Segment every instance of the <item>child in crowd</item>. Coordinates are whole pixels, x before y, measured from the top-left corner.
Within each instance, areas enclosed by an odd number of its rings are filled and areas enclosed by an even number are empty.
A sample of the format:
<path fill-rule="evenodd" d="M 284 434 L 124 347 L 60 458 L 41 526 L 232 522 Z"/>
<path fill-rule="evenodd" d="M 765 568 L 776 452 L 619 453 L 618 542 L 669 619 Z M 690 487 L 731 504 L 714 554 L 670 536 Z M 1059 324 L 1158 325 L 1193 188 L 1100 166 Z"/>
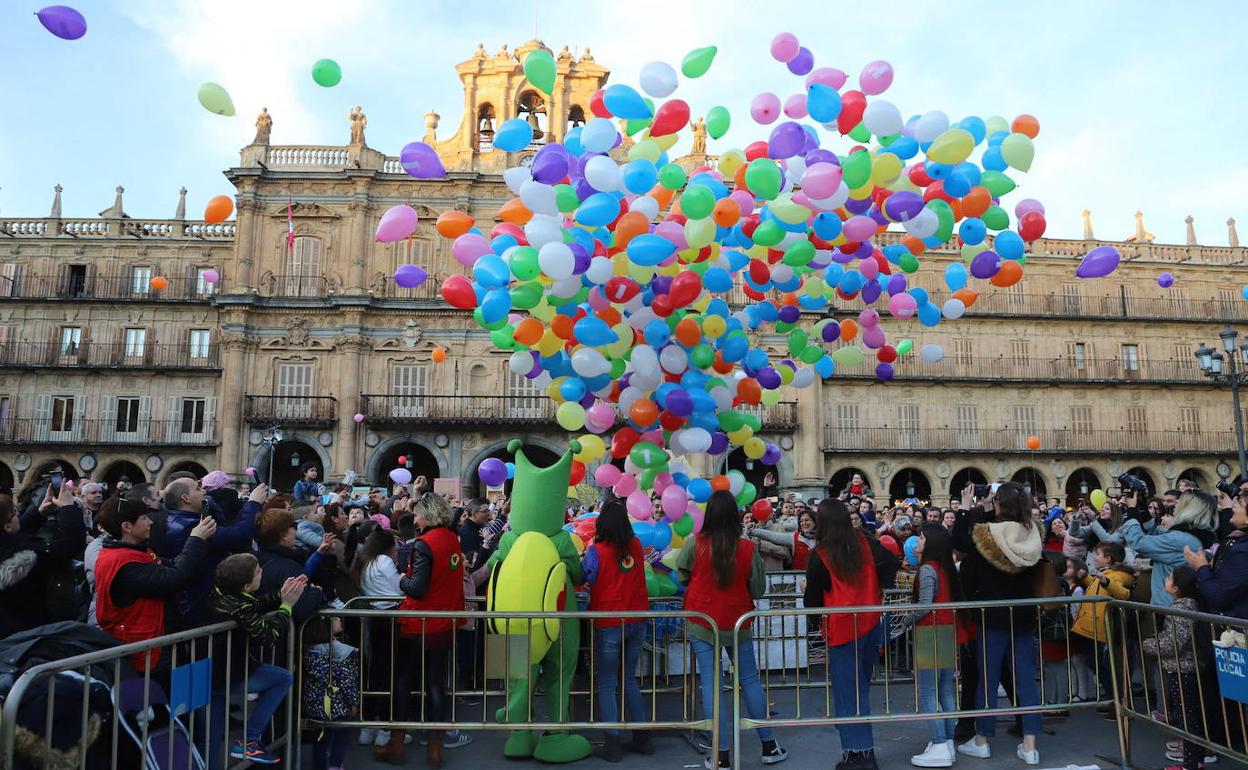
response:
<path fill-rule="evenodd" d="M 933 605 L 933 610 L 916 621 L 914 636 L 915 669 L 918 680 L 918 709 L 922 713 L 957 711 L 955 671 L 959 640 L 955 610 L 937 609 L 937 605 L 964 600 L 954 559 L 950 533 L 941 524 L 924 524 L 913 548 L 919 564 L 912 600 L 915 604 Z M 951 718 L 934 718 L 929 721 L 930 739 L 924 752 L 911 758 L 912 765 L 919 767 L 952 767 L 956 759 L 954 736 L 956 720 Z"/>
<path fill-rule="evenodd" d="M 329 619 L 317 617 L 308 624 L 304 637 L 307 643 L 303 659 L 304 675 L 301 691 L 302 708 L 304 716 L 310 719 L 333 721 L 352 719 L 358 716 L 360 668 L 359 649 L 337 639 L 342 633 L 342 620 L 336 617 Z M 350 737 L 347 728 L 312 728 L 315 735 L 312 751 L 314 770 L 342 770 Z"/>
<path fill-rule="evenodd" d="M 1134 569 L 1123 563 L 1126 554 L 1124 545 L 1120 542 L 1102 541 L 1093 549 L 1091 560 L 1094 573 L 1083 578 L 1084 593 L 1089 596 L 1108 596 L 1116 600 L 1124 601 L 1129 599 L 1135 580 Z M 1095 646 L 1097 669 L 1097 677 L 1105 699 L 1112 698 L 1112 693 L 1108 623 L 1111 615 L 1107 602 L 1086 602 L 1081 605 L 1072 630 L 1077 634 L 1091 640 Z"/>
<path fill-rule="evenodd" d="M 1204 734 L 1202 723 L 1201 693 L 1198 684 L 1199 667 L 1195 652 L 1198 646 L 1209 647 L 1211 639 L 1198 640 L 1193 638 L 1197 633 L 1197 626 L 1205 626 L 1180 615 L 1166 614 L 1157 635 L 1143 640 L 1142 647 L 1145 654 L 1160 658 L 1167 694 L 1163 702 L 1169 723 L 1179 729 L 1198 736 Z M 1199 586 L 1196 572 L 1189 566 L 1185 565 L 1175 568 L 1165 581 L 1165 590 L 1174 598 L 1173 609 L 1191 612 L 1198 611 Z M 1205 753 L 1199 745 L 1183 740 L 1180 754 L 1167 754 L 1168 759 L 1181 761 L 1181 765 L 1168 770 L 1198 770 L 1204 767 L 1202 761 Z"/>
<path fill-rule="evenodd" d="M 1093 679 L 1093 673 L 1090 662 L 1091 642 L 1085 637 L 1071 633 L 1069 637 L 1070 674 L 1076 678 L 1071 685 L 1071 702 L 1077 703 L 1095 699 L 1096 692 Z M 1063 581 L 1069 588 L 1069 594 L 1073 599 L 1084 596 L 1083 582 L 1087 575 L 1085 559 L 1064 556 L 1066 570 L 1063 576 Z M 1081 603 L 1072 603 L 1068 608 L 1071 622 L 1077 617 Z"/>

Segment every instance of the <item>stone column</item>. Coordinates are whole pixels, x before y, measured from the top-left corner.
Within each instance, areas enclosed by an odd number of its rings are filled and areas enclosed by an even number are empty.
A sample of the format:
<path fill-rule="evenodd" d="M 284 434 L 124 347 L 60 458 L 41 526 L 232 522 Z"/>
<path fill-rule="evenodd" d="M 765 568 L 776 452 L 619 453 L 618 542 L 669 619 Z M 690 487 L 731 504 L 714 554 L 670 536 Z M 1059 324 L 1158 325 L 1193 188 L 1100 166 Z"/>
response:
<path fill-rule="evenodd" d="M 227 277 L 232 281 L 227 285 L 226 290 L 231 293 L 250 293 L 254 287 L 254 269 L 257 253 L 258 232 L 262 227 L 262 204 L 254 198 L 254 193 L 250 192 L 245 193 L 241 192 L 237 204 L 235 250 L 236 259 L 235 274 Z"/>
<path fill-rule="evenodd" d="M 245 380 L 247 340 L 240 334 L 222 335 L 220 343 L 224 350 L 223 371 L 220 390 L 218 416 L 221 440 L 218 465 L 229 474 L 241 474 L 247 463 L 246 451 L 247 447 L 246 432 L 242 417 L 243 389 Z"/>
<path fill-rule="evenodd" d="M 361 368 L 363 364 L 363 354 L 368 344 L 361 336 L 344 336 L 337 341 L 337 346 L 342 352 L 338 365 L 339 379 L 337 390 L 337 424 L 332 451 L 332 477 L 340 480 L 348 468 L 363 474 L 362 462 L 363 458 L 358 456 L 359 438 L 356 432 L 364 430 L 364 426 L 354 422 L 354 415 L 361 411 Z"/>
<path fill-rule="evenodd" d="M 791 390 L 797 395 L 797 426 L 794 436 L 795 445 L 792 451 L 794 467 L 793 485 L 812 492 L 817 489 L 822 492 L 828 483 L 824 473 L 823 450 L 823 428 L 824 422 L 822 400 L 824 385 L 820 380 L 808 388 Z"/>
<path fill-rule="evenodd" d="M 369 212 L 367 181 L 361 180 L 348 207 L 351 217 L 349 239 L 345 247 L 350 259 L 346 293 L 351 294 L 362 294 L 365 290 L 367 257 L 371 246 L 368 228 L 368 210 Z"/>

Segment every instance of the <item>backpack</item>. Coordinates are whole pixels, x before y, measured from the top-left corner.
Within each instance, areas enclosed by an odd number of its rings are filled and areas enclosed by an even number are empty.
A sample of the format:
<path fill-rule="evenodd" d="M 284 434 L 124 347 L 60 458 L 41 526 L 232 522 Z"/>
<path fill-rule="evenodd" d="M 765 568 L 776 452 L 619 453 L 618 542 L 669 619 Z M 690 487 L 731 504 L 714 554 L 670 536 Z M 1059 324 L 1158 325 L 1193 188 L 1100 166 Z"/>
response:
<path fill-rule="evenodd" d="M 352 648 L 349 654 L 338 656 L 331 660 L 331 650 L 342 643 L 332 642 L 324 652 L 305 651 L 303 659 L 304 673 L 301 697 L 303 716 L 314 719 L 328 721 L 342 720 L 356 713 L 360 698 L 360 657 L 358 649 Z"/>

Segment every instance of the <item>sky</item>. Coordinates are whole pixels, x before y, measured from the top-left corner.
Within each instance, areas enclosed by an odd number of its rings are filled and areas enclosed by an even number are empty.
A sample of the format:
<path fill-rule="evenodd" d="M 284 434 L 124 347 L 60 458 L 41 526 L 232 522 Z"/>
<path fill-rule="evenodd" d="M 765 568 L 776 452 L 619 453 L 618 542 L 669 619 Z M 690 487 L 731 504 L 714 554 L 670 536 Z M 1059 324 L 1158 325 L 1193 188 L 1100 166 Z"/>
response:
<path fill-rule="evenodd" d="M 659 59 L 675 65 L 692 48 L 715 44 L 720 50 L 708 75 L 683 82 L 674 95 L 690 102 L 695 116 L 720 103 L 733 113 L 733 130 L 708 145 L 713 154 L 767 136 L 771 128 L 751 123 L 747 107 L 754 94 L 770 90 L 783 98 L 802 89 L 802 81 L 769 56 L 770 39 L 790 30 L 814 53 L 816 66 L 836 66 L 855 78 L 865 63 L 884 58 L 896 69 L 894 84 L 884 95 L 907 116 L 939 108 L 952 117 L 1033 114 L 1041 121 L 1034 163 L 1012 198 L 1037 198 L 1045 204 L 1049 237 L 1082 237 L 1081 211 L 1091 210 L 1097 238 L 1115 240 L 1131 235 L 1137 208 L 1158 242 L 1183 243 L 1189 213 L 1201 244 L 1226 245 L 1228 216 L 1248 227 L 1248 165 L 1236 145 L 1248 125 L 1248 66 L 1243 65 L 1242 42 L 1248 35 L 1248 10 L 1239 2 L 1082 1 L 845 3 L 840 0 L 757 2 L 690 0 L 447 2 L 440 0 L 80 0 L 74 5 L 88 18 L 88 34 L 78 41 L 63 41 L 44 31 L 33 14 L 39 4 L 0 1 L 0 65 L 8 114 L 0 124 L 0 217 L 47 216 L 56 183 L 64 186 L 63 216 L 93 216 L 112 204 L 116 185 L 124 185 L 126 212 L 135 217 L 172 217 L 181 185 L 188 188 L 188 218 L 199 217 L 208 198 L 233 191 L 223 174 L 254 135 L 254 117 L 264 105 L 273 116 L 272 144 L 347 144 L 350 106 L 360 103 L 368 117 L 367 143 L 391 156 L 423 134 L 423 115 L 432 108 L 442 115 L 439 138 L 447 138 L 458 124 L 464 99 L 454 68 L 482 42 L 489 53 L 537 37 L 554 50 L 589 48 L 615 81 L 635 85 L 642 65 Z M 206 112 L 195 99 L 204 81 L 217 81 L 231 93 L 238 115 L 227 118 Z M 311 81 L 311 63 L 323 56 L 337 60 L 345 73 L 338 87 L 324 89 Z M 828 135 L 831 149 L 848 150 L 848 139 Z"/>

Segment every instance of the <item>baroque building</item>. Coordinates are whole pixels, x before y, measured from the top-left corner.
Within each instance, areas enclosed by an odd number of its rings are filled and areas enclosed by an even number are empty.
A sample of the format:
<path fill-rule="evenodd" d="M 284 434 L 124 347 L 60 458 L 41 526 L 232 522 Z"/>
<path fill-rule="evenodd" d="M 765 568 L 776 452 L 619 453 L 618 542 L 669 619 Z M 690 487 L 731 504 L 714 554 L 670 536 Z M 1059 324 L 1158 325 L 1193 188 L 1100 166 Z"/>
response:
<path fill-rule="evenodd" d="M 300 465 L 311 462 L 330 480 L 352 476 L 380 484 L 402 458 L 415 475 L 462 480 L 465 494 L 477 491 L 476 467 L 519 434 L 555 453 L 566 441 L 545 393 L 507 370 L 507 354 L 492 349 L 488 334 L 439 299 L 440 281 L 462 269 L 432 225 L 449 208 L 467 212 L 486 230 L 510 195 L 500 174 L 587 118 L 590 95 L 610 74 L 586 52 L 559 51 L 556 92 L 547 99 L 525 83 L 520 61 L 539 41 L 489 54 L 482 46 L 455 68 L 465 92 L 463 114 L 452 135 L 439 139 L 440 115 L 426 114 L 424 139 L 437 149 L 450 173 L 444 180 L 414 180 L 392 158 L 367 145 L 365 110 L 354 108 L 342 147 L 272 144 L 273 117 L 260 115 L 255 138 L 225 175 L 236 188 L 236 220 L 214 226 L 185 218 L 185 191 L 172 219 L 134 219 L 125 211 L 120 187 L 113 205 L 92 219 L 62 218 L 59 186 L 48 218 L 0 218 L 0 441 L 0 485 L 20 487 L 38 479 L 54 462 L 97 480 L 163 481 L 175 470 L 243 472 L 249 466 L 288 489 Z M 1154 244 L 1138 215 L 1135 234 L 1118 243 L 1125 263 L 1111 278 L 1084 282 L 1073 277 L 1078 258 L 1098 244 L 1086 214 L 1083 240 L 1038 240 L 1029 251 L 1026 279 L 1012 288 L 984 291 L 963 320 L 930 329 L 886 319 L 890 339 L 910 333 L 917 344 L 941 344 L 945 360 L 925 365 L 913 354 L 898 365 L 894 381 L 879 383 L 867 363 L 763 409 L 764 434 L 787 450 L 779 468 L 727 458 L 759 483 L 772 472 L 780 486 L 822 495 L 862 472 L 880 500 L 908 496 L 942 500 L 968 481 L 1019 479 L 1046 497 L 1078 497 L 1131 469 L 1160 490 L 1187 476 L 1203 486 L 1237 474 L 1229 395 L 1202 376 L 1192 351 L 1226 324 L 1248 321 L 1248 303 L 1238 294 L 1247 255 L 1229 222 L 1229 247 L 1198 246 L 1191 221 L 1186 246 Z M 401 202 L 417 208 L 422 224 L 413 238 L 392 245 L 373 242 L 381 213 Z M 520 116 L 535 126 L 535 145 L 517 154 L 494 150 L 490 141 L 499 122 Z M 919 283 L 943 299 L 942 268 L 958 255 L 952 244 L 925 255 Z M 413 290 L 396 286 L 392 273 L 408 263 L 425 266 L 432 278 Z M 682 163 L 692 168 L 712 162 L 702 133 Z M 762 341 L 782 356 L 784 340 L 768 336 Z M 1176 276 L 1173 288 L 1157 286 L 1162 270 Z M 440 364 L 431 355 L 439 346 L 449 354 Z"/>

